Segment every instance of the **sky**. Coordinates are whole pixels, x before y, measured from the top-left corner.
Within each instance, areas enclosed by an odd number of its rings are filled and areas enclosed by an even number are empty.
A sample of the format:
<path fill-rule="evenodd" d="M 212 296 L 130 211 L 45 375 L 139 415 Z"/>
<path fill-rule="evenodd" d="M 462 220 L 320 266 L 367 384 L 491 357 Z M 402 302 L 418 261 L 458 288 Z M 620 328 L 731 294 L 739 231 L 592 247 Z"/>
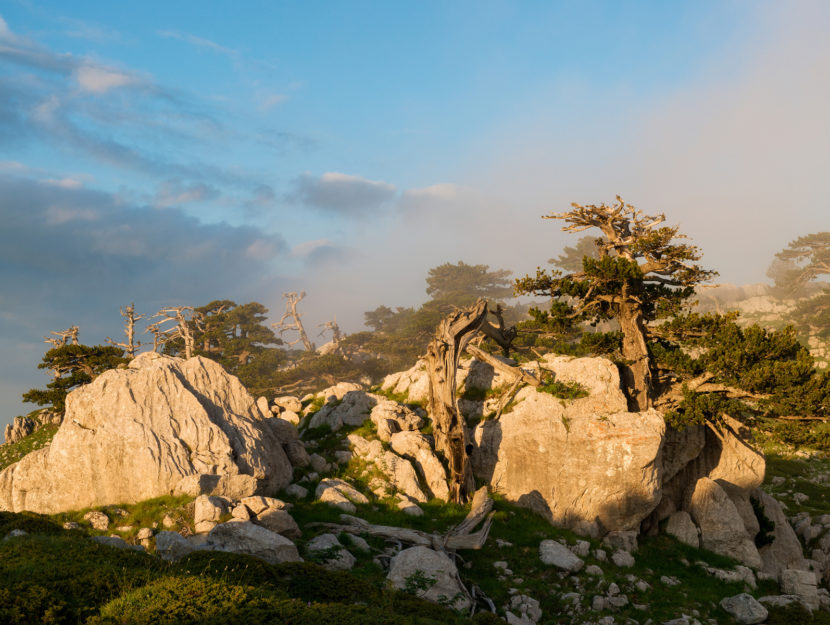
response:
<path fill-rule="evenodd" d="M 301 306 L 309 329 L 335 317 L 346 332 L 362 330 L 363 313 L 380 305 L 409 306 L 424 302 L 426 270 L 444 262 L 482 263 L 524 275 L 574 241 L 540 215 L 567 210 L 571 203 L 612 202 L 617 194 L 647 213 L 662 213 L 704 251 L 703 264 L 720 272 L 719 282 L 760 283 L 774 254 L 799 235 L 830 229 L 830 204 L 825 193 L 830 152 L 830 2 L 811 1 L 541 2 L 462 1 L 388 2 L 58 2 L 6 0 L 0 4 L 0 354 L 0 426 L 33 408 L 20 402 L 20 394 L 49 380 L 38 368 L 48 333 L 78 324 L 82 343 L 95 344 L 122 331 L 119 308 L 134 301 L 138 311 L 151 314 L 167 305 L 202 305 L 216 299 L 262 302 L 278 320 L 284 291 L 307 291 Z"/>

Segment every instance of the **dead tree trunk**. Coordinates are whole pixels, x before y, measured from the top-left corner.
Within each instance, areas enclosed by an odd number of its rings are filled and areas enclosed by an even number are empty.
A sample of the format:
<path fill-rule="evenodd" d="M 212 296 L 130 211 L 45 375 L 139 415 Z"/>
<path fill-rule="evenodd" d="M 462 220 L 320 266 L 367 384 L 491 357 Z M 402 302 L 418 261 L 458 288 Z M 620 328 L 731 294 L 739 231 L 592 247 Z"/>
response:
<path fill-rule="evenodd" d="M 120 309 L 120 313 L 125 320 L 125 328 L 126 342 L 116 342 L 113 338 L 107 337 L 106 341 L 110 344 L 117 347 L 121 347 L 130 359 L 134 358 L 137 348 L 143 344 L 135 341 L 135 323 L 145 317 L 145 314 L 135 316 L 135 305 L 132 303 L 126 307 Z"/>
<path fill-rule="evenodd" d="M 433 420 L 436 450 L 443 454 L 448 462 L 450 475 L 449 479 L 451 500 L 457 503 L 465 503 L 475 487 L 470 460 L 472 448 L 469 442 L 469 434 L 463 417 L 458 410 L 456 392 L 456 373 L 460 356 L 469 341 L 480 328 L 487 315 L 487 305 L 484 300 L 480 300 L 473 306 L 453 312 L 442 320 L 427 350 L 427 368 L 430 384 L 430 411 Z"/>
<path fill-rule="evenodd" d="M 166 345 L 169 341 L 181 339 L 184 346 L 185 358 L 188 359 L 192 357 L 195 344 L 195 339 L 191 326 L 191 322 L 198 330 L 203 315 L 189 306 L 180 306 L 162 309 L 152 317 L 161 317 L 161 319 L 148 327 L 146 331 L 154 334 L 154 351 L 160 346 Z M 175 326 L 166 329 L 161 326 L 166 323 L 174 322 Z"/>
<path fill-rule="evenodd" d="M 315 346 L 308 337 L 301 320 L 301 315 L 297 310 L 297 304 L 306 296 L 305 292 L 298 293 L 294 292 L 288 293 L 283 293 L 283 297 L 286 298 L 286 310 L 280 320 L 272 325 L 278 332 L 281 337 L 285 331 L 296 331 L 300 337 L 294 341 L 287 343 L 290 347 L 302 341 L 307 352 L 315 352 Z M 288 324 L 287 319 L 294 320 Z"/>

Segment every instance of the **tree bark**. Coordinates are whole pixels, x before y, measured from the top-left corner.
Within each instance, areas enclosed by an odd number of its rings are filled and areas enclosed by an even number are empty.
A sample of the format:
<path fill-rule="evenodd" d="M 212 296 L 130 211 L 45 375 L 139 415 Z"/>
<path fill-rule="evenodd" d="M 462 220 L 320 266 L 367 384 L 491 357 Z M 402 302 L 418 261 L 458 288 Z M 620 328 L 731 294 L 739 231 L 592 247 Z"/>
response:
<path fill-rule="evenodd" d="M 473 306 L 453 312 L 442 320 L 427 350 L 427 368 L 430 384 L 430 412 L 433 420 L 436 450 L 446 458 L 450 474 L 449 483 L 451 500 L 457 503 L 465 503 L 475 487 L 470 461 L 472 450 L 466 425 L 457 405 L 456 388 L 456 374 L 459 358 L 469 341 L 481 326 L 487 316 L 487 305 L 484 300 L 480 300 Z"/>
<path fill-rule="evenodd" d="M 623 333 L 622 355 L 626 363 L 623 370 L 623 379 L 629 404 L 629 409 L 633 411 L 644 411 L 652 406 L 651 392 L 652 382 L 648 351 L 646 346 L 644 317 L 640 306 L 636 303 L 624 301 L 620 306 L 619 322 Z"/>

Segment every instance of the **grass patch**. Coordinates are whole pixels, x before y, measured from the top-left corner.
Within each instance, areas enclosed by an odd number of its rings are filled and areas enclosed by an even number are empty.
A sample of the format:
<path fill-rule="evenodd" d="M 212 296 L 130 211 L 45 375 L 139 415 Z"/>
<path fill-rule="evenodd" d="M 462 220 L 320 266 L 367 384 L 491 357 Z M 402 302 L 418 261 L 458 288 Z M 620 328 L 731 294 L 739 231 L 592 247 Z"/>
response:
<path fill-rule="evenodd" d="M 58 425 L 50 424 L 40 426 L 31 434 L 14 443 L 0 445 L 0 471 L 20 460 L 25 456 L 33 451 L 43 448 L 51 444 L 52 440 L 59 429 Z"/>
<path fill-rule="evenodd" d="M 536 387 L 536 391 L 550 394 L 560 399 L 571 400 L 587 397 L 589 393 L 581 384 L 574 382 L 572 383 L 560 382 L 556 380 L 550 380 Z"/>

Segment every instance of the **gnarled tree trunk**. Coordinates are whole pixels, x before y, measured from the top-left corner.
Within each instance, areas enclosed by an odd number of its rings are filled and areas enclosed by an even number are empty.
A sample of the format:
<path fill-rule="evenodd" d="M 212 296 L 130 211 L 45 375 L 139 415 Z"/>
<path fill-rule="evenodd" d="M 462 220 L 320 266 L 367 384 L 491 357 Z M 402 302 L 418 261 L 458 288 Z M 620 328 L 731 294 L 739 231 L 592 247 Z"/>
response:
<path fill-rule="evenodd" d="M 430 411 L 433 421 L 436 450 L 447 459 L 449 467 L 450 499 L 457 503 L 465 503 L 475 487 L 470 460 L 472 448 L 469 442 L 469 434 L 463 417 L 458 410 L 456 394 L 456 374 L 459 358 L 469 341 L 480 328 L 487 315 L 487 305 L 484 300 L 480 300 L 473 306 L 453 312 L 442 320 L 427 350 L 427 368 L 430 384 Z"/>
<path fill-rule="evenodd" d="M 646 346 L 644 317 L 640 307 L 635 303 L 623 302 L 620 306 L 619 322 L 623 333 L 622 354 L 627 363 L 623 371 L 623 380 L 629 403 L 629 409 L 633 411 L 644 411 L 652 406 L 651 394 L 652 382 L 648 351 Z"/>

